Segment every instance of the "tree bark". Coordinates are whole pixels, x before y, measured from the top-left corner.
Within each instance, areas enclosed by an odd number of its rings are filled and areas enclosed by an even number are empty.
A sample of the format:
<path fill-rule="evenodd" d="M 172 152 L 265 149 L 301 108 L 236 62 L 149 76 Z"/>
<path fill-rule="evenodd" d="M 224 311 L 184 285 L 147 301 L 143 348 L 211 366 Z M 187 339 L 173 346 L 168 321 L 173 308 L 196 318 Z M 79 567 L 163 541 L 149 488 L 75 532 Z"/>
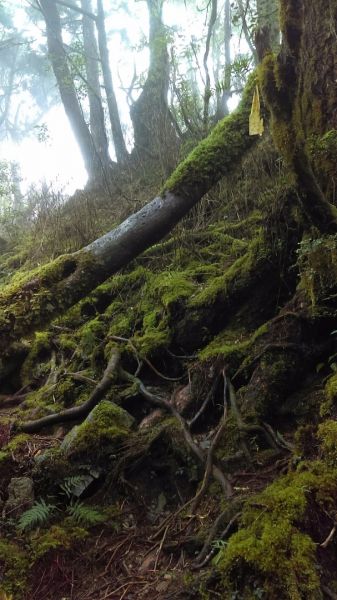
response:
<path fill-rule="evenodd" d="M 109 58 L 109 54 L 105 24 L 105 17 L 102 0 L 97 0 L 97 16 L 96 23 L 98 35 L 98 41 L 104 84 L 106 94 L 113 139 L 117 162 L 123 163 L 128 159 L 128 154 L 122 130 L 116 97 L 114 90 Z"/>
<path fill-rule="evenodd" d="M 231 7 L 230 0 L 225 0 L 224 11 L 224 76 L 222 88 L 217 95 L 217 101 L 216 122 L 229 114 L 228 101 L 231 95 L 231 50 L 230 45 L 232 33 L 231 12 Z"/>
<path fill-rule="evenodd" d="M 156 198 L 113 230 L 74 254 L 62 256 L 30 274 L 19 284 L 7 288 L 0 293 L 0 379 L 6 375 L 8 369 L 7 365 L 11 364 L 17 343 L 25 336 L 44 325 L 78 301 L 108 277 L 119 270 L 146 249 L 163 238 L 170 231 L 219 179 L 231 170 L 254 142 L 255 138 L 249 136 L 248 127 L 253 91 L 256 85 L 256 77 L 252 76 L 237 111 L 218 124 L 207 139 L 202 141 L 176 170 L 166 183 L 165 188 Z M 20 347 L 16 351 L 23 351 Z"/>
<path fill-rule="evenodd" d="M 207 35 L 206 40 L 205 50 L 203 58 L 203 63 L 205 74 L 204 104 L 203 109 L 203 125 L 204 133 L 206 134 L 208 129 L 209 113 L 209 106 L 211 97 L 210 76 L 208 66 L 208 60 L 211 40 L 213 32 L 217 17 L 217 0 L 211 0 L 211 12 L 209 20 Z"/>
<path fill-rule="evenodd" d="M 337 210 L 322 191 L 321 182 L 332 174 L 324 172 L 324 165 L 319 164 L 320 174 L 315 173 L 315 158 L 312 154 L 310 148 L 315 142 L 319 142 L 323 134 L 335 129 L 337 125 L 336 113 L 337 101 L 336 79 L 337 75 L 337 37 L 333 28 L 337 18 L 337 6 L 329 2 L 329 11 L 325 10 L 321 1 L 313 3 L 309 0 L 282 0 L 280 7 L 283 41 L 281 53 L 276 57 L 268 51 L 264 58 L 261 70 L 261 83 L 264 95 L 272 116 L 272 131 L 275 143 L 293 170 L 296 177 L 304 210 L 311 222 L 322 232 L 334 234 L 337 230 Z"/>
<path fill-rule="evenodd" d="M 92 9 L 91 0 L 81 0 L 81 7 L 83 11 L 82 27 L 83 33 L 84 55 L 85 60 L 86 76 L 88 87 L 88 95 L 90 114 L 90 128 L 94 144 L 101 163 L 102 169 L 106 173 L 111 166 L 112 162 L 109 155 L 108 146 L 108 141 L 106 133 L 101 91 L 100 82 L 100 74 L 98 49 L 95 34 L 95 24 L 93 19 L 84 13 L 92 14 Z"/>
<path fill-rule="evenodd" d="M 275 52 L 279 51 L 280 43 L 280 35 L 279 12 L 279 0 L 257 0 L 256 4 L 257 8 L 257 15 L 258 29 L 265 32 L 265 35 L 268 35 L 268 42 L 271 49 Z"/>
<path fill-rule="evenodd" d="M 84 119 L 83 114 L 77 96 L 73 80 L 67 63 L 67 59 L 63 43 L 61 23 L 58 11 L 55 3 L 51 0 L 40 0 L 40 4 L 46 24 L 48 51 L 60 93 L 63 105 L 79 146 L 89 178 L 94 178 L 99 170 L 99 161 L 90 132 Z"/>

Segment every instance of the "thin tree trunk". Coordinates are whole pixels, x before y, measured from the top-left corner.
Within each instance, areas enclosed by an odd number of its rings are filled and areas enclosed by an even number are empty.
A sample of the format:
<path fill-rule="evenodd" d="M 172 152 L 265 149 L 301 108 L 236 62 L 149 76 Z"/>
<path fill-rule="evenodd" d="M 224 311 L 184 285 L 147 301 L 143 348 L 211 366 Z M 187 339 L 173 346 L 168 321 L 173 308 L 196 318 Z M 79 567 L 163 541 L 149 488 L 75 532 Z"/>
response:
<path fill-rule="evenodd" d="M 105 15 L 102 0 L 97 0 L 97 16 L 96 23 L 98 35 L 98 40 L 101 63 L 104 83 L 106 94 L 113 139 L 117 162 L 123 163 L 127 160 L 128 154 L 122 130 L 118 108 L 112 77 L 110 66 L 108 46 L 105 25 Z"/>
<path fill-rule="evenodd" d="M 247 22 L 247 10 L 245 10 L 242 0 L 237 0 L 237 4 L 239 9 L 240 17 L 242 25 L 242 29 L 245 39 L 253 57 L 255 65 L 258 61 L 257 53 L 253 43 L 252 38 Z"/>
<path fill-rule="evenodd" d="M 225 0 L 224 11 L 224 52 L 225 56 L 224 75 L 223 86 L 218 96 L 216 118 L 216 122 L 229 114 L 228 101 L 231 95 L 231 50 L 230 45 L 232 33 L 231 12 L 231 7 L 230 0 Z"/>
<path fill-rule="evenodd" d="M 206 42 L 205 50 L 203 60 L 205 75 L 204 103 L 203 112 L 203 124 L 204 132 L 206 133 L 208 129 L 209 113 L 209 106 L 211 97 L 211 93 L 210 78 L 208 66 L 208 60 L 211 40 L 215 23 L 217 18 L 217 0 L 211 0 L 211 13 L 209 21 Z"/>
<path fill-rule="evenodd" d="M 86 72 L 86 76 L 88 87 L 88 95 L 90 114 L 90 128 L 94 144 L 104 172 L 108 170 L 111 165 L 111 161 L 108 149 L 108 141 L 106 133 L 104 114 L 100 84 L 99 70 L 99 60 L 98 49 L 95 34 L 95 25 L 93 19 L 83 14 L 82 25 L 83 35 L 84 53 Z M 92 14 L 92 9 L 91 0 L 81 0 L 81 7 L 84 13 Z"/>
<path fill-rule="evenodd" d="M 83 115 L 77 96 L 73 80 L 68 65 L 62 38 L 62 31 L 60 17 L 55 3 L 51 0 L 40 0 L 40 4 L 46 24 L 48 50 L 51 62 L 58 86 L 64 108 L 78 143 L 89 177 L 94 178 L 97 174 L 99 167 L 99 162 L 91 136 L 90 132 L 85 122 Z"/>

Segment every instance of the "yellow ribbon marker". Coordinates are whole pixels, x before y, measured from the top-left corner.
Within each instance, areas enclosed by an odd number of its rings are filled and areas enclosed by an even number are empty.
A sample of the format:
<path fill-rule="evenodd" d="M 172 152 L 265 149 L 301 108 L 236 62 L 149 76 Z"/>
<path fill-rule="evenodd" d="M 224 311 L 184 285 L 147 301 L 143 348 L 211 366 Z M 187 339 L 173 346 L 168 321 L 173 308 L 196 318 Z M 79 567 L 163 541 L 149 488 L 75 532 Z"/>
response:
<path fill-rule="evenodd" d="M 262 136 L 264 129 L 263 118 L 261 118 L 260 99 L 258 86 L 256 86 L 254 93 L 249 121 L 249 136 L 258 135 Z"/>

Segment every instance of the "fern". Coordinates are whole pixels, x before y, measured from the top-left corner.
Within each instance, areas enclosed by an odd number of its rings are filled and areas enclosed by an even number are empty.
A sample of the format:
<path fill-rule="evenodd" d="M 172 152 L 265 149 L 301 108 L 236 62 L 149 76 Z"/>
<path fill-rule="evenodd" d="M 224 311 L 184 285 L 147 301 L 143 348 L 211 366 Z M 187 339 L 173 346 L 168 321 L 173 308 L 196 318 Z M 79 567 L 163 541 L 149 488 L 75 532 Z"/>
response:
<path fill-rule="evenodd" d="M 65 493 L 69 500 L 73 496 L 79 497 L 82 493 L 90 484 L 94 478 L 91 474 L 84 475 L 78 475 L 67 477 L 60 486 L 61 490 Z"/>
<path fill-rule="evenodd" d="M 42 499 L 41 499 L 32 506 L 32 507 L 23 513 L 19 519 L 18 528 L 21 531 L 34 528 L 41 525 L 45 524 L 49 520 L 56 509 L 56 505 L 48 504 Z"/>
<path fill-rule="evenodd" d="M 80 525 L 93 526 L 103 522 L 105 520 L 105 516 L 102 513 L 90 506 L 86 505 L 79 501 L 76 501 L 67 507 L 67 513 Z"/>

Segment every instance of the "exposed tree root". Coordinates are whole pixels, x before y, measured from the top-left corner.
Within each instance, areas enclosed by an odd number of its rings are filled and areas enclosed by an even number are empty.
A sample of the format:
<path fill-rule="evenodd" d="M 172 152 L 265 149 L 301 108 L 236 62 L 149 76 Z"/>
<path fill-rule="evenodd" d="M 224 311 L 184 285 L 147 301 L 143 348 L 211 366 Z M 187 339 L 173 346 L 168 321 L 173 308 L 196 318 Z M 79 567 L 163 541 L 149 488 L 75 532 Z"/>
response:
<path fill-rule="evenodd" d="M 191 513 L 195 512 L 203 496 L 207 490 L 213 467 L 213 463 L 214 453 L 219 442 L 224 432 L 226 424 L 227 416 L 227 381 L 224 371 L 223 373 L 224 381 L 223 404 L 223 416 L 209 448 L 207 455 L 206 462 L 204 477 L 200 488 L 193 500 L 191 508 Z"/>
<path fill-rule="evenodd" d="M 153 404 L 161 407 L 167 410 L 177 419 L 181 426 L 186 443 L 201 463 L 206 464 L 207 458 L 201 448 L 194 442 L 187 423 L 180 413 L 177 410 L 167 399 L 152 394 L 144 385 L 141 380 L 121 369 L 120 370 L 120 375 L 127 381 L 138 384 L 139 391 L 144 398 Z M 214 477 L 220 484 L 224 492 L 226 498 L 232 497 L 233 492 L 232 487 L 229 481 L 218 466 L 212 464 L 212 472 Z"/>
<path fill-rule="evenodd" d="M 114 349 L 111 356 L 102 378 L 93 391 L 89 398 L 82 405 L 73 407 L 54 414 L 48 415 L 37 420 L 25 422 L 21 424 L 16 424 L 16 429 L 26 433 L 33 433 L 39 431 L 43 428 L 49 426 L 64 422 L 72 421 L 85 418 L 104 396 L 114 381 L 120 358 L 120 354 L 118 350 Z"/>

